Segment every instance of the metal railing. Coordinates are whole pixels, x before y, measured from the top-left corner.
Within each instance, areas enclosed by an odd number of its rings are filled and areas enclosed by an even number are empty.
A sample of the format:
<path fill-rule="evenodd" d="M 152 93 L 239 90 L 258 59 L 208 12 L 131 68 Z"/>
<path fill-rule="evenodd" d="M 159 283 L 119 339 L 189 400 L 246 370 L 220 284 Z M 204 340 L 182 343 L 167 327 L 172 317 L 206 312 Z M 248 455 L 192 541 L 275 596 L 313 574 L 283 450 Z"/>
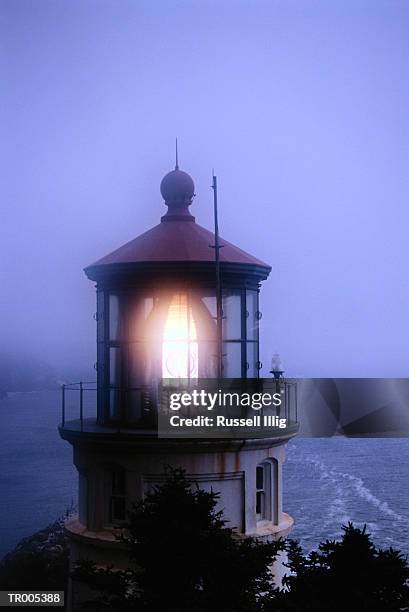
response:
<path fill-rule="evenodd" d="M 116 429 L 119 434 L 123 426 L 126 430 L 131 426 L 145 429 L 151 428 L 154 423 L 152 417 L 156 415 L 156 394 L 152 392 L 152 387 L 147 385 L 127 388 L 111 385 L 101 390 L 101 397 L 105 398 L 107 410 L 110 402 L 110 393 L 114 392 L 119 395 L 115 400 L 115 407 L 111 406 L 112 412 L 111 418 L 106 416 L 106 424 Z M 80 382 L 61 384 L 61 428 L 65 427 L 67 422 L 71 421 L 76 429 L 75 422 L 79 423 L 80 431 L 84 431 L 85 419 L 92 420 L 92 426 L 96 424 L 98 411 L 97 402 L 97 393 L 98 389 L 96 381 Z M 128 410 L 130 406 L 130 394 L 138 394 L 138 407 L 140 415 L 137 419 L 130 417 Z"/>
<path fill-rule="evenodd" d="M 69 400 L 73 397 L 69 392 L 75 392 L 76 401 L 74 403 L 75 415 L 77 419 L 79 415 L 81 432 L 83 430 L 84 414 L 87 414 L 90 409 L 90 398 L 92 402 L 92 416 L 95 417 L 96 413 L 96 399 L 97 385 L 96 381 L 78 382 L 61 384 L 61 427 L 64 427 L 67 420 L 67 409 L 71 412 L 73 408 Z M 91 393 L 95 394 L 95 398 L 91 398 Z"/>
<path fill-rule="evenodd" d="M 61 384 L 61 427 L 65 427 L 67 420 L 79 421 L 80 432 L 84 430 L 84 420 L 91 418 L 95 423 L 97 414 L 97 381 L 80 382 Z M 282 402 L 279 407 L 272 407 L 268 412 L 286 418 L 288 423 L 294 425 L 298 424 L 298 403 L 297 382 L 293 380 L 287 380 L 282 378 L 278 380 L 266 379 L 261 390 L 281 394 Z M 152 391 L 152 387 L 142 387 L 127 389 L 116 387 L 110 387 L 110 389 L 120 391 L 122 395 L 122 399 L 126 398 L 127 393 L 136 391 L 141 392 L 141 416 L 139 426 L 143 428 L 152 428 L 152 418 L 157 416 L 158 410 L 162 410 L 169 402 L 159 400 Z M 119 418 L 111 420 L 111 425 L 119 431 L 128 419 L 124 418 Z M 165 390 L 168 394 L 170 390 Z M 243 417 L 248 415 L 243 413 Z"/>
<path fill-rule="evenodd" d="M 283 385 L 284 395 L 284 402 L 285 416 L 288 422 L 298 423 L 298 389 L 296 381 L 288 381 L 284 380 Z"/>
<path fill-rule="evenodd" d="M 272 378 L 266 379 L 223 379 L 219 381 L 215 379 L 202 379 L 201 382 L 193 381 L 191 386 L 186 380 L 174 380 L 166 379 L 166 383 L 161 385 L 157 410 L 166 415 L 172 414 L 170 397 L 174 394 L 188 393 L 201 388 L 212 395 L 217 395 L 219 391 L 221 396 L 218 401 L 223 402 L 217 407 L 224 416 L 246 418 L 255 414 L 261 414 L 284 418 L 290 426 L 298 425 L 298 400 L 297 383 L 296 379 Z M 280 395 L 281 403 L 272 403 L 263 406 L 259 404 L 255 407 L 238 399 L 242 394 L 253 396 L 260 396 L 255 400 L 259 403 L 261 395 L 269 394 L 271 399 L 274 395 Z M 198 415 L 198 411 L 202 410 L 204 414 L 207 414 L 205 405 L 192 402 L 180 408 L 184 417 L 192 418 Z"/>

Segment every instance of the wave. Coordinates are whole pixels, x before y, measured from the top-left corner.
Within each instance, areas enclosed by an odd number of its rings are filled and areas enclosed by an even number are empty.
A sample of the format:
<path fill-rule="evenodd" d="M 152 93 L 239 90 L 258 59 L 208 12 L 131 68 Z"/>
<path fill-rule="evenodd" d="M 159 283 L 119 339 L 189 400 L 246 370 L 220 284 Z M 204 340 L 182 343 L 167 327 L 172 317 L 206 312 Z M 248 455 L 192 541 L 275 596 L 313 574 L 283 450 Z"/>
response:
<path fill-rule="evenodd" d="M 297 448 L 294 444 L 288 457 L 289 461 L 299 464 L 309 464 L 317 470 L 320 480 L 330 485 L 335 496 L 328 507 L 325 522 L 327 525 L 335 519 L 339 522 L 345 523 L 352 520 L 351 501 L 351 492 L 355 492 L 361 499 L 370 504 L 385 516 L 399 522 L 409 525 L 409 518 L 403 516 L 391 508 L 387 502 L 380 499 L 365 484 L 362 478 L 349 473 L 338 470 L 329 466 L 316 454 L 297 453 Z M 371 523 L 375 528 L 377 524 Z"/>

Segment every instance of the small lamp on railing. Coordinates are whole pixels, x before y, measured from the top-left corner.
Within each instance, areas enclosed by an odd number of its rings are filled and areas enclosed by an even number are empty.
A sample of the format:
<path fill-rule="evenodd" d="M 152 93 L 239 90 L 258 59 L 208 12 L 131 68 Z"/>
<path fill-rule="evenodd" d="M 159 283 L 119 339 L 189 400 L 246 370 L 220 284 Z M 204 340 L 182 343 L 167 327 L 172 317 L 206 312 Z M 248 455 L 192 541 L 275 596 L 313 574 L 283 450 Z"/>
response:
<path fill-rule="evenodd" d="M 273 376 L 275 380 L 276 393 L 281 394 L 282 390 L 281 380 L 283 377 L 284 372 L 280 356 L 278 353 L 274 353 L 272 357 L 271 364 L 271 368 L 270 372 Z M 277 409 L 278 416 L 282 415 L 281 414 L 281 405 Z"/>
<path fill-rule="evenodd" d="M 284 371 L 282 367 L 282 364 L 280 356 L 278 353 L 274 353 L 272 357 L 271 364 L 271 368 L 270 372 L 273 376 L 275 380 L 278 380 L 283 377 Z"/>

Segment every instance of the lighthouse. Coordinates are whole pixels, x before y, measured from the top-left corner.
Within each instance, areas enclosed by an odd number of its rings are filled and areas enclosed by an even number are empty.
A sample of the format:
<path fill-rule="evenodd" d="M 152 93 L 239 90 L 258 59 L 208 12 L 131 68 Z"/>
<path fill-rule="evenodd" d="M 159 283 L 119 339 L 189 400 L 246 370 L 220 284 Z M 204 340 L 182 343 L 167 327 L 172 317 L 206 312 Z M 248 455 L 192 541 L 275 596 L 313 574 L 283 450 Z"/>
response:
<path fill-rule="evenodd" d="M 80 559 L 91 559 L 98 564 L 126 568 L 130 562 L 125 545 L 115 537 L 126 520 L 128 509 L 154 486 L 164 481 L 164 466 L 183 468 L 187 477 L 201 488 L 219 492 L 219 505 L 230 525 L 241 534 L 276 539 L 290 531 L 293 521 L 282 509 L 282 472 L 286 443 L 297 431 L 296 419 L 291 406 L 285 406 L 289 426 L 273 429 L 270 437 L 200 438 L 161 438 L 155 426 L 158 401 L 158 385 L 162 379 L 182 378 L 207 379 L 220 376 L 231 379 L 258 378 L 261 367 L 259 355 L 260 287 L 272 270 L 269 265 L 221 238 L 217 276 L 214 247 L 218 237 L 197 223 L 191 211 L 195 190 L 193 179 L 177 166 L 162 179 L 160 190 L 165 206 L 159 224 L 84 269 L 96 286 L 97 374 L 95 414 L 84 416 L 84 396 L 87 386 L 78 384 L 78 413 L 75 419 L 66 419 L 64 395 L 62 420 L 59 429 L 61 437 L 72 445 L 74 463 L 78 472 L 78 516 L 67 521 L 66 528 L 70 541 L 71 564 Z M 78 585 L 70 584 L 69 600 L 71 609 L 75 609 Z M 222 314 L 221 338 L 217 328 L 219 302 Z M 218 363 L 218 340 L 221 344 L 221 364 Z"/>

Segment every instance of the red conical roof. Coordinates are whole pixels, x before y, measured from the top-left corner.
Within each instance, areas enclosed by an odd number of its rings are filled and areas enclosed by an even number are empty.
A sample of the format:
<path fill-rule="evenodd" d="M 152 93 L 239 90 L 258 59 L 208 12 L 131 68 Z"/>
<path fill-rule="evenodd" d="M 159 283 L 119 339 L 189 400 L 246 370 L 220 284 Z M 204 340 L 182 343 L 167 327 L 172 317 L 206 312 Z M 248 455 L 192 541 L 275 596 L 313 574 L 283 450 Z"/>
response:
<path fill-rule="evenodd" d="M 164 221 L 94 263 L 92 266 L 112 264 L 151 262 L 179 262 L 183 261 L 198 262 L 214 262 L 214 249 L 210 247 L 214 244 L 214 234 L 191 220 L 184 221 L 178 220 Z M 221 238 L 219 243 L 224 246 L 220 250 L 220 261 L 225 262 L 256 265 L 269 268 L 270 266 Z"/>
<path fill-rule="evenodd" d="M 161 218 L 161 223 L 102 258 L 86 269 L 107 265 L 155 262 L 214 262 L 215 256 L 213 245 L 215 241 L 214 234 L 196 223 L 188 208 L 194 196 L 194 183 L 190 176 L 180 170 L 176 169 L 164 177 L 161 184 L 161 191 L 169 211 Z M 270 266 L 221 238 L 220 263 L 248 264 L 265 268 L 271 270 Z"/>

